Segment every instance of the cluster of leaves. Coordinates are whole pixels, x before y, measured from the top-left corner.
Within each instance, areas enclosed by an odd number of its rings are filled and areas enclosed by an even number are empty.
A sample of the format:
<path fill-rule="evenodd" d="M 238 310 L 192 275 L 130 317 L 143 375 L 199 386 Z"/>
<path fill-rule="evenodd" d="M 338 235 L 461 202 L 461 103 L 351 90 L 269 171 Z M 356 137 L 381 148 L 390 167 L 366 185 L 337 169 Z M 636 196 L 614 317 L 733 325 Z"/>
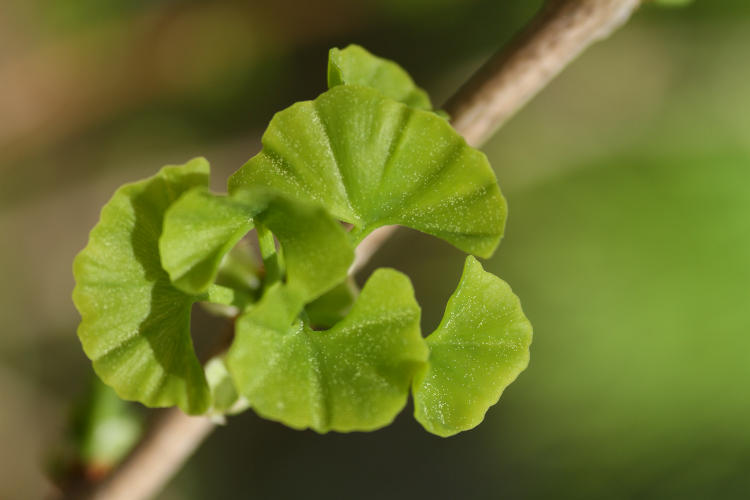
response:
<path fill-rule="evenodd" d="M 208 192 L 209 166 L 204 158 L 164 168 L 154 177 L 121 187 L 106 205 L 85 249 L 76 257 L 74 301 L 83 318 L 77 334 L 98 375 L 122 397 L 151 406 L 178 406 L 188 414 L 228 414 L 251 407 L 259 414 L 298 429 L 311 428 L 319 432 L 369 430 L 388 425 L 404 407 L 411 389 L 417 420 L 429 431 L 444 437 L 474 427 L 527 364 L 532 329 L 509 285 L 485 271 L 473 255 L 488 258 L 498 246 L 505 224 L 506 206 L 486 157 L 466 144 L 403 69 L 356 46 L 331 50 L 328 71 L 329 90 L 312 101 L 299 102 L 275 115 L 262 138 L 263 149 L 229 179 L 227 196 Z M 436 331 L 424 339 L 420 330 L 420 310 L 408 277 L 392 269 L 377 269 L 358 293 L 348 275 L 356 246 L 375 228 L 396 223 L 439 237 L 468 253 L 462 278 Z M 190 331 L 190 309 L 195 301 L 230 306 L 236 311 L 235 336 L 228 351 L 201 365 L 193 348 Z M 254 266 L 238 243 L 255 228 L 264 267 Z"/>

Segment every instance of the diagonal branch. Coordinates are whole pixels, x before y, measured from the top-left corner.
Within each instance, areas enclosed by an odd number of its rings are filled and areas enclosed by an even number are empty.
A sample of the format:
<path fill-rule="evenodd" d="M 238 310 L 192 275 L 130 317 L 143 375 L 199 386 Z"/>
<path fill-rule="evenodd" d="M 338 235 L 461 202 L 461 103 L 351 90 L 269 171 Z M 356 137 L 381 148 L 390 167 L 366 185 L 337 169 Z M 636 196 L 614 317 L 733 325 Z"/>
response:
<path fill-rule="evenodd" d="M 640 3 L 640 0 L 551 0 L 534 21 L 507 47 L 488 60 L 446 104 L 446 109 L 451 116 L 454 127 L 472 146 L 480 146 L 504 123 L 586 48 L 593 43 L 609 35 L 627 20 Z M 88 498 L 100 500 L 139 500 L 149 498 L 158 493 L 216 426 L 208 417 L 190 417 L 175 409 L 165 410 L 129 457 L 103 482 L 93 486 Z M 395 226 L 386 226 L 372 233 L 359 246 L 350 273 L 357 273 L 395 230 Z"/>

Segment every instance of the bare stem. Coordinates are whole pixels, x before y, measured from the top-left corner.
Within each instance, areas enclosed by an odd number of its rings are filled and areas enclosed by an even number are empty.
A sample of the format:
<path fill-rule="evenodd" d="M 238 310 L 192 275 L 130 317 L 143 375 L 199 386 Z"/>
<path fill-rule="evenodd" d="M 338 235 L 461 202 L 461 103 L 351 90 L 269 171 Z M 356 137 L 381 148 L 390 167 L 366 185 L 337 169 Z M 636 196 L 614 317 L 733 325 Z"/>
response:
<path fill-rule="evenodd" d="M 552 0 L 523 33 L 506 48 L 496 53 L 472 76 L 446 104 L 446 111 L 451 115 L 454 128 L 473 146 L 479 147 L 504 123 L 586 48 L 593 43 L 609 35 L 627 20 L 640 3 L 640 0 Z"/>
<path fill-rule="evenodd" d="M 627 20 L 639 4 L 641 0 L 551 0 L 543 11 L 517 39 L 506 48 L 495 54 L 446 104 L 446 109 L 451 116 L 454 128 L 473 146 L 480 146 L 507 120 L 587 47 L 596 41 L 606 37 Z M 159 492 L 172 476 L 193 453 L 214 428 L 214 423 L 206 417 L 188 417 L 175 408 L 165 411 L 129 458 L 104 481 L 93 489 L 89 498 L 100 500 L 139 500 L 148 498 Z M 373 232 L 358 246 L 356 257 L 351 269 L 352 274 L 361 269 L 395 230 L 395 226 L 387 226 Z"/>
<path fill-rule="evenodd" d="M 586 48 L 593 43 L 606 37 L 628 20 L 633 11 L 637 8 L 641 0 L 550 0 L 546 6 L 532 22 L 510 45 L 495 53 L 446 103 L 445 109 L 452 118 L 452 126 L 472 146 L 481 147 L 492 134 Z M 384 226 L 367 236 L 357 248 L 355 259 L 350 271 L 353 275 L 362 268 L 392 234 L 397 230 L 398 226 Z"/>
<path fill-rule="evenodd" d="M 195 451 L 215 427 L 213 421 L 207 417 L 189 417 L 176 408 L 164 411 L 128 458 L 106 480 L 91 491 L 89 498 L 93 500 L 137 500 L 150 498 L 157 494 Z"/>

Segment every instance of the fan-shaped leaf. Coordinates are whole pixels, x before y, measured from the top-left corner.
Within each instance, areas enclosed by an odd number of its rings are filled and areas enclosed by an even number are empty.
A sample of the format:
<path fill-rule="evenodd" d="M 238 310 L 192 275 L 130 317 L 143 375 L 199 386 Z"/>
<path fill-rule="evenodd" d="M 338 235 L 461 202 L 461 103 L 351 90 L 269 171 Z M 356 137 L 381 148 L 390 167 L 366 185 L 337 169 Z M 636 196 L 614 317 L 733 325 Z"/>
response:
<path fill-rule="evenodd" d="M 100 221 L 91 232 L 88 245 L 74 260 L 74 273 L 77 284 L 72 297 L 83 319 L 77 331 L 85 352 L 92 361 L 97 374 L 124 399 L 137 400 L 149 406 L 170 406 L 176 404 L 188 414 L 203 413 L 209 406 L 210 396 L 203 370 L 194 352 L 190 335 L 190 315 L 192 303 L 202 298 L 185 294 L 172 286 L 168 274 L 161 268 L 158 245 L 165 210 L 184 192 L 196 186 L 207 186 L 209 167 L 205 159 L 195 159 L 182 166 L 165 167 L 154 177 L 121 187 L 102 210 Z"/>
<path fill-rule="evenodd" d="M 257 215 L 257 220 L 270 230 L 279 241 L 283 253 L 287 288 L 300 296 L 305 303 L 312 301 L 345 279 L 354 257 L 354 250 L 349 236 L 340 224 L 320 205 L 295 201 L 284 196 L 274 195 L 268 202 L 266 209 Z M 252 191 L 245 196 L 254 196 Z M 235 192 L 235 196 L 240 196 L 241 192 Z"/>
<path fill-rule="evenodd" d="M 212 394 L 212 405 L 209 413 L 219 417 L 229 414 L 234 414 L 242 412 L 248 407 L 246 401 L 238 395 L 230 375 L 226 367 L 224 356 L 220 355 L 213 358 L 208 361 L 205 366 L 206 377 Z"/>
<path fill-rule="evenodd" d="M 246 186 L 263 186 L 275 189 L 293 198 L 320 202 L 336 218 L 354 224 L 353 235 L 357 241 L 379 226 L 393 224 L 404 225 L 441 238 L 470 253 L 486 257 L 493 253 L 502 235 L 506 216 L 506 205 L 485 155 L 468 146 L 446 121 L 432 113 L 412 108 L 388 98 L 375 89 L 340 84 L 312 101 L 298 103 L 275 115 L 263 137 L 263 150 L 230 178 L 229 189 L 231 194 Z"/>
<path fill-rule="evenodd" d="M 285 289 L 280 283 L 270 289 L 261 302 L 238 320 L 236 339 L 228 354 L 227 363 L 239 390 L 260 415 L 299 429 L 309 427 L 319 432 L 336 431 L 372 430 L 389 424 L 406 403 L 410 381 L 427 356 L 427 350 L 419 330 L 420 310 L 407 277 L 393 270 L 382 269 L 375 272 L 365 286 L 348 316 L 327 331 L 314 331 L 300 321 L 294 320 L 295 314 L 288 307 Z"/>
<path fill-rule="evenodd" d="M 441 324 L 426 340 L 430 350 L 429 362 L 414 379 L 413 389 L 415 404 L 415 417 L 428 431 L 441 436 L 449 436 L 474 427 L 482 421 L 488 408 L 496 403 L 503 391 L 528 365 L 532 328 L 522 311 L 519 301 L 505 282 L 484 270 L 474 257 L 468 256 L 462 277 L 457 289 L 449 301 Z"/>
<path fill-rule="evenodd" d="M 428 94 L 422 89 L 416 86 L 409 74 L 395 62 L 375 56 L 361 46 L 352 44 L 343 49 L 333 48 L 329 51 L 328 70 L 327 75 L 329 89 L 338 85 L 357 85 L 375 88 L 387 96 L 405 104 L 420 109 L 431 110 L 432 106 Z"/>
<path fill-rule="evenodd" d="M 256 302 L 259 298 L 261 290 L 261 274 L 262 270 L 255 251 L 247 240 L 240 240 L 221 261 L 215 280 L 215 284 L 208 288 L 208 301 L 200 304 L 213 315 L 234 318 L 250 304 Z"/>
<path fill-rule="evenodd" d="M 310 324 L 315 329 L 328 329 L 344 318 L 350 310 L 359 292 L 353 278 L 349 278 L 327 292 L 314 301 L 306 305 L 305 311 Z"/>
<path fill-rule="evenodd" d="M 264 189 L 239 189 L 231 196 L 218 196 L 200 188 L 184 194 L 167 212 L 160 244 L 163 265 L 179 288 L 195 294 L 202 293 L 213 283 L 221 260 L 236 242 L 252 227 L 255 220 L 271 230 L 279 241 L 284 255 L 288 288 L 305 303 L 314 299 L 345 279 L 353 257 L 353 250 L 349 237 L 342 227 L 320 205 L 295 201 L 283 195 L 276 195 Z"/>
<path fill-rule="evenodd" d="M 190 294 L 202 294 L 214 281 L 222 260 L 241 238 L 253 228 L 253 211 L 248 209 L 246 204 L 228 197 L 213 195 L 204 187 L 198 187 L 184 194 L 168 209 L 165 215 L 163 231 L 159 243 L 159 247 L 162 265 L 176 287 Z"/>

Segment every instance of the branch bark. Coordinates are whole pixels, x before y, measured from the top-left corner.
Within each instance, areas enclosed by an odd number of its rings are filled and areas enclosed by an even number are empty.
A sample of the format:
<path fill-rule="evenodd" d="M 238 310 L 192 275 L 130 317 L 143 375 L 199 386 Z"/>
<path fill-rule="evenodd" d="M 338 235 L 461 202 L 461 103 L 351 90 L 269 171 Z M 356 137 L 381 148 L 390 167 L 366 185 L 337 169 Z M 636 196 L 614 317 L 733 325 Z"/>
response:
<path fill-rule="evenodd" d="M 606 37 L 628 20 L 633 11 L 639 6 L 641 0 L 552 0 L 527 29 L 506 48 L 496 53 L 471 77 L 447 103 L 446 110 L 452 117 L 453 126 L 472 146 L 479 147 L 504 123 L 586 48 L 596 41 Z"/>
<path fill-rule="evenodd" d="M 104 482 L 94 488 L 87 497 L 92 500 L 137 500 L 151 498 L 160 491 L 195 451 L 216 426 L 209 417 L 189 417 L 176 408 L 164 411 L 131 454 Z"/>
<path fill-rule="evenodd" d="M 640 0 L 551 0 L 530 25 L 507 47 L 489 59 L 446 104 L 446 111 L 451 115 L 454 128 L 473 146 L 479 147 L 505 122 L 587 47 L 610 34 L 625 22 L 640 4 Z M 173 475 L 194 452 L 216 426 L 208 417 L 188 417 L 177 409 L 165 410 L 127 460 L 105 480 L 90 491 L 88 498 L 99 500 L 139 500 L 151 497 L 160 491 Z M 358 272 L 393 233 L 397 226 L 387 226 L 373 232 L 359 246 L 350 273 Z"/>

